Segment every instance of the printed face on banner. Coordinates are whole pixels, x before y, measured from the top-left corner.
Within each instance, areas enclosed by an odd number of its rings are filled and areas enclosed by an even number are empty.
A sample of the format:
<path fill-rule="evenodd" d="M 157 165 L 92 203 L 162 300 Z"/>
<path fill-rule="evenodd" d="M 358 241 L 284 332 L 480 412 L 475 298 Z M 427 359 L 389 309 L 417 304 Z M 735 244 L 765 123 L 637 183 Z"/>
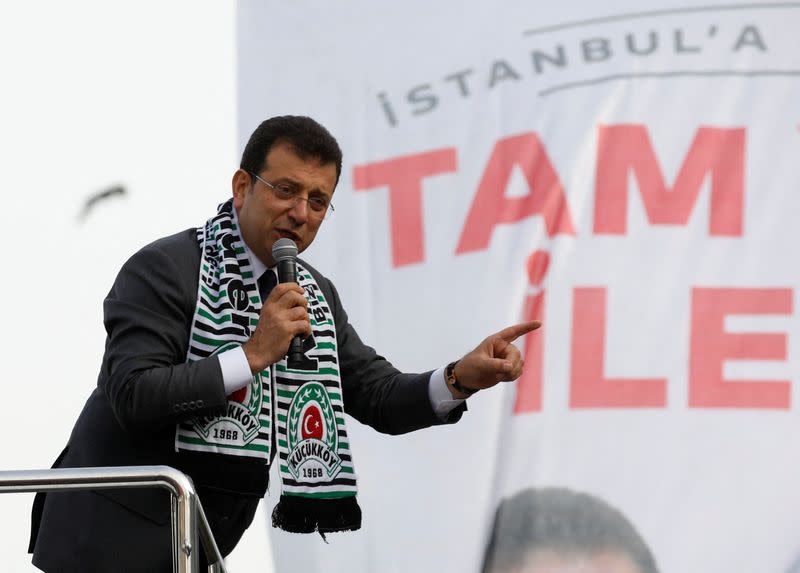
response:
<path fill-rule="evenodd" d="M 560 554 L 554 551 L 534 553 L 527 562 L 518 568 L 513 570 L 513 573 L 643 573 L 627 556 L 615 551 L 605 551 L 589 555 L 572 556 Z"/>
<path fill-rule="evenodd" d="M 502 501 L 497 510 L 484 560 L 483 573 L 658 573 L 658 567 L 647 543 L 628 517 L 605 500 L 594 495 L 565 488 L 549 487 L 545 488 L 527 488 Z"/>
<path fill-rule="evenodd" d="M 272 246 L 278 238 L 289 238 L 295 242 L 299 252 L 304 251 L 314 240 L 323 219 L 312 215 L 308 202 L 301 197 L 282 201 L 265 183 L 254 178 L 244 170 L 238 170 L 234 175 L 232 186 L 234 201 L 243 239 L 265 265 L 273 267 Z M 309 195 L 321 195 L 329 204 L 332 198 L 337 179 L 336 167 L 334 163 L 322 164 L 315 158 L 301 159 L 288 144 L 276 143 L 267 154 L 264 167 L 258 175 L 268 183 L 286 185 L 305 191 Z"/>

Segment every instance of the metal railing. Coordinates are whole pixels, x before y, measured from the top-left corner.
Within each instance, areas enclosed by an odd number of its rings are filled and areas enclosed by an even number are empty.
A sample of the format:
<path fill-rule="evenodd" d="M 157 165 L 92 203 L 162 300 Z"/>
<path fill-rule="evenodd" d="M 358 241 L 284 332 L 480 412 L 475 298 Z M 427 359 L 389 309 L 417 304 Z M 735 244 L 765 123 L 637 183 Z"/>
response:
<path fill-rule="evenodd" d="M 209 573 L 226 573 L 223 560 L 215 542 L 198 496 L 191 480 L 187 475 L 169 466 L 128 466 L 120 467 L 65 468 L 40 470 L 0 471 L 0 493 L 42 492 L 64 490 L 90 490 L 158 487 L 166 489 L 171 493 L 171 516 L 173 555 L 173 571 L 177 573 L 199 573 L 199 561 L 197 547 L 198 525 L 201 540 L 207 557 Z"/>

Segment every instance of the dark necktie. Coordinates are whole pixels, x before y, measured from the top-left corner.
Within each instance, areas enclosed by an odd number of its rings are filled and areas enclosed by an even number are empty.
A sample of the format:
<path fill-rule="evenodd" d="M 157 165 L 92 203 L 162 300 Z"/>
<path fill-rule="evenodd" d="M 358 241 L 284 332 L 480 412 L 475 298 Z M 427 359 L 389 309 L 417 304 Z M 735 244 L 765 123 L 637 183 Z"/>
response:
<path fill-rule="evenodd" d="M 275 273 L 271 270 L 267 268 L 258 280 L 257 283 L 262 302 L 265 301 L 271 291 L 277 284 L 277 279 Z"/>

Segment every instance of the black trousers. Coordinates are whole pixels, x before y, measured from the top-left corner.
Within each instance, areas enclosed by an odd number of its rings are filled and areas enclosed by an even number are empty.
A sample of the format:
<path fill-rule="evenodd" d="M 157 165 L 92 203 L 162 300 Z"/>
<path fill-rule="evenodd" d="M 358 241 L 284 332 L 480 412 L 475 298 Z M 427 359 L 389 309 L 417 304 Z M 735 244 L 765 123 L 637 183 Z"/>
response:
<path fill-rule="evenodd" d="M 92 492 L 52 492 L 47 494 L 33 551 L 33 565 L 48 573 L 172 573 L 172 540 L 170 523 L 158 523 L 102 495 Z M 253 519 L 260 499 L 198 488 L 199 496 L 221 554 L 225 557 L 232 551 Z M 201 566 L 206 568 L 207 562 L 198 536 Z"/>

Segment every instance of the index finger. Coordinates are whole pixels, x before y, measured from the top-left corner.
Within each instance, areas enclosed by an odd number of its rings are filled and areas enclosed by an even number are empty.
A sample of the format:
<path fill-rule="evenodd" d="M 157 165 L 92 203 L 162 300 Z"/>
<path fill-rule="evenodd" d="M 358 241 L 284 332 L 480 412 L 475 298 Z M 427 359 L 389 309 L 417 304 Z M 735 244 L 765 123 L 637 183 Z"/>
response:
<path fill-rule="evenodd" d="M 511 343 L 519 337 L 532 331 L 539 328 L 542 322 L 534 320 L 510 326 L 498 332 L 497 335 L 498 336 L 507 342 Z"/>

